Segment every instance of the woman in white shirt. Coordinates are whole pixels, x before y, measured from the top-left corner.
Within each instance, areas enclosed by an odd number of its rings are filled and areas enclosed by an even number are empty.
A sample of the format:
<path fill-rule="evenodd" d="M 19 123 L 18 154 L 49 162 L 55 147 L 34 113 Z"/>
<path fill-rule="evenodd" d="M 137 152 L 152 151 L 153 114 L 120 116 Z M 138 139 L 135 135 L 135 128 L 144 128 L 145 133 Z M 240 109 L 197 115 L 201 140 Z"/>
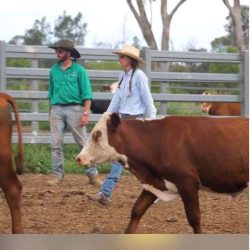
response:
<path fill-rule="evenodd" d="M 139 69 L 139 65 L 144 63 L 140 56 L 140 51 L 135 47 L 130 45 L 126 45 L 120 50 L 112 52 L 119 55 L 119 61 L 124 71 L 120 74 L 119 79 L 118 87 L 112 99 L 107 111 L 119 113 L 122 119 L 151 118 L 156 118 L 156 110 L 149 87 L 147 75 L 143 71 Z M 98 194 L 88 195 L 91 200 L 97 201 L 104 205 L 109 204 L 111 200 L 110 198 L 115 187 L 119 179 L 122 172 L 123 167 L 119 162 L 115 162 L 112 166 L 111 172 L 110 173 L 104 182 Z"/>

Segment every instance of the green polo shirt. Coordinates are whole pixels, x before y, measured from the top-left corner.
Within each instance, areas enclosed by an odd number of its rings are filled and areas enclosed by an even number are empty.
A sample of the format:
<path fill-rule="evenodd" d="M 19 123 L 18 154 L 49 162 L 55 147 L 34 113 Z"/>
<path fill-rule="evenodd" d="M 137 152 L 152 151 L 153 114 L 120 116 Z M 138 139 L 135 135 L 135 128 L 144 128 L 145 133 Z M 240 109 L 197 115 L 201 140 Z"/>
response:
<path fill-rule="evenodd" d="M 78 103 L 82 105 L 84 104 L 84 100 L 92 99 L 92 91 L 90 81 L 86 72 L 85 68 L 77 62 L 72 62 L 71 66 L 64 71 L 61 67 L 61 62 L 57 62 L 50 70 L 49 88 L 48 98 L 50 99 L 50 104 L 53 105 L 61 104 Z"/>

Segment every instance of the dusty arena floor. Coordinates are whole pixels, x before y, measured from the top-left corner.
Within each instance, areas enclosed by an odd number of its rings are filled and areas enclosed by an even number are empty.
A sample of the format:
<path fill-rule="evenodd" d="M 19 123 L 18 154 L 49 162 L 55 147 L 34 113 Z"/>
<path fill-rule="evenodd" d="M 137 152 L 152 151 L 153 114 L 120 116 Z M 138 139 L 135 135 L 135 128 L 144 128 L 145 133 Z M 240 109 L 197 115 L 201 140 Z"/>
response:
<path fill-rule="evenodd" d="M 51 234 L 60 233 L 80 234 L 91 233 L 99 233 L 118 234 L 123 233 L 128 223 L 131 209 L 141 189 L 139 183 L 134 176 L 123 175 L 113 195 L 112 203 L 108 206 L 103 206 L 94 202 L 89 200 L 86 196 L 87 193 L 94 193 L 99 190 L 87 184 L 87 179 L 85 176 L 73 175 L 66 175 L 65 180 L 59 186 L 51 187 L 46 184 L 49 176 L 41 175 L 26 174 L 20 177 L 23 184 L 23 193 L 22 204 L 23 222 L 25 233 Z M 200 191 L 201 222 L 204 233 L 248 233 L 248 190 L 246 190 L 235 201 L 229 196 L 209 193 Z M 170 234 L 187 233 L 192 233 L 191 227 L 188 225 L 181 200 L 178 198 L 169 202 L 160 201 L 152 206 L 144 216 L 140 222 L 137 233 L 155 233 L 159 234 L 164 233 Z M 11 233 L 10 214 L 3 194 L 0 190 L 0 233 Z"/>

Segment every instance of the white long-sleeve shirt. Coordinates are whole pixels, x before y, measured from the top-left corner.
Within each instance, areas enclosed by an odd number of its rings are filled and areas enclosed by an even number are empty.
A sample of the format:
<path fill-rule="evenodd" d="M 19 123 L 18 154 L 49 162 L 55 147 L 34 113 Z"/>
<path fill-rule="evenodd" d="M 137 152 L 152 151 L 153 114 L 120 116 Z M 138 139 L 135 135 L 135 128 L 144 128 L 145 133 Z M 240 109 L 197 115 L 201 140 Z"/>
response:
<path fill-rule="evenodd" d="M 115 112 L 123 114 L 136 115 L 143 114 L 144 118 L 156 118 L 156 110 L 151 93 L 149 87 L 148 83 L 148 79 L 145 73 L 141 69 L 136 69 L 132 78 L 131 87 L 131 92 L 129 89 L 129 84 L 131 77 L 132 69 L 128 72 L 122 72 L 119 78 L 119 83 L 123 77 L 120 87 L 116 91 L 112 99 L 107 111 L 110 112 Z"/>

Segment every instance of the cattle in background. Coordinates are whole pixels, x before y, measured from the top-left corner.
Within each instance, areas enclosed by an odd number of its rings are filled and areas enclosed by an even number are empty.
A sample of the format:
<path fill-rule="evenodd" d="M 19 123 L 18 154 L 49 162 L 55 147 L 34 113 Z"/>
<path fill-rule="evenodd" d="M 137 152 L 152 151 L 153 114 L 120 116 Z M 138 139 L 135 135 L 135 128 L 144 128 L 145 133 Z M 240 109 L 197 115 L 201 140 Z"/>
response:
<path fill-rule="evenodd" d="M 125 233 L 135 233 L 138 224 L 142 216 L 146 211 L 158 198 L 168 201 L 179 195 L 183 202 L 188 221 L 195 233 L 201 233 L 198 193 L 199 189 L 204 188 L 215 192 L 235 194 L 247 187 L 248 179 L 248 118 L 225 118 L 169 116 L 163 119 L 147 121 L 139 120 L 121 120 L 117 113 L 110 114 L 105 113 L 92 130 L 91 135 L 87 143 L 76 159 L 80 165 L 97 165 L 109 162 L 119 161 L 133 173 L 141 181 L 143 189 L 132 210 L 131 219 Z"/>
<path fill-rule="evenodd" d="M 23 167 L 23 148 L 21 130 L 21 125 L 20 121 L 15 100 L 10 96 L 4 93 L 0 93 L 0 139 L 1 143 L 0 158 L 0 185 L 5 195 L 10 210 L 12 222 L 12 233 L 23 233 L 22 225 L 21 212 L 20 206 L 22 186 L 20 182 L 17 177 L 16 173 L 20 174 L 22 173 Z M 16 172 L 13 170 L 12 157 L 12 146 L 11 142 L 12 130 L 12 118 L 11 120 L 12 108 L 14 112 L 17 128 L 18 135 L 18 139 L 17 154 L 15 158 L 16 168 Z"/>
<path fill-rule="evenodd" d="M 204 113 L 208 113 L 209 115 L 220 116 L 240 116 L 241 112 L 241 108 L 240 103 L 220 103 L 212 102 L 214 103 L 207 102 L 203 102 L 200 107 L 201 107 L 201 111 Z M 212 95 L 207 91 L 206 91 L 201 95 Z"/>
<path fill-rule="evenodd" d="M 108 108 L 110 103 L 110 100 L 92 100 L 91 106 L 91 110 L 93 114 L 102 114 L 107 111 Z M 116 82 L 110 85 L 103 85 L 102 87 L 102 91 L 104 92 L 115 93 L 116 90 L 118 86 L 118 82 Z"/>

